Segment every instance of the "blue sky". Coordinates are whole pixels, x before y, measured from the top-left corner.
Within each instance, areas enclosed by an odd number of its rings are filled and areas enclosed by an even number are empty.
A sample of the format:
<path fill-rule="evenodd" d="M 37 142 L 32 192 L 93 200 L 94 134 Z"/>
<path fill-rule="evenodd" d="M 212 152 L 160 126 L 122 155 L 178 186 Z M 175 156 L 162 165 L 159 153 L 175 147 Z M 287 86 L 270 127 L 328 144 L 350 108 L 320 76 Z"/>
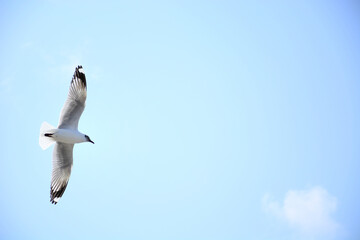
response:
<path fill-rule="evenodd" d="M 0 11 L 0 96 L 2 136 L 0 140 L 0 239 L 284 239 L 359 239 L 360 210 L 358 204 L 360 184 L 359 177 L 360 63 L 360 5 L 354 1 L 61 1 L 15 1 L 2 4 Z M 61 201 L 55 206 L 49 203 L 52 149 L 42 151 L 38 144 L 39 127 L 44 120 L 56 126 L 75 67 L 79 64 L 84 67 L 88 84 L 87 106 L 79 123 L 79 130 L 89 135 L 95 144 L 78 144 L 74 149 L 74 164 L 69 184 Z"/>

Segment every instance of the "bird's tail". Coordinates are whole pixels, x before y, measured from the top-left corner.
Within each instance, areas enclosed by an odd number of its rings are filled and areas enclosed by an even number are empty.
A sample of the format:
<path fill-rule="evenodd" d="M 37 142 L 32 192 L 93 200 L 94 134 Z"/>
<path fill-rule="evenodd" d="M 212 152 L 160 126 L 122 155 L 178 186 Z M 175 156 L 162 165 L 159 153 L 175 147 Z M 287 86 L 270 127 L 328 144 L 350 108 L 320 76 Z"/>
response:
<path fill-rule="evenodd" d="M 55 127 L 46 122 L 43 122 L 40 129 L 39 143 L 40 147 L 44 150 L 51 146 L 55 141 L 51 136 L 54 131 Z"/>

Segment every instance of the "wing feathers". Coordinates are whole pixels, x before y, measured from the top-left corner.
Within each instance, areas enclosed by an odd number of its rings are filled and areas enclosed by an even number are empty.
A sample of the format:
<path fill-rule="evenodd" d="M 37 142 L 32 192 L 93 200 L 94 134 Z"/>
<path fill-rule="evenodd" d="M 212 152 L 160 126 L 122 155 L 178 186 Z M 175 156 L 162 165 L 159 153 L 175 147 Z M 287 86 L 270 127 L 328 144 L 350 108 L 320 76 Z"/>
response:
<path fill-rule="evenodd" d="M 62 196 L 67 186 L 70 177 L 73 161 L 73 150 L 74 144 L 69 144 L 61 143 L 57 142 L 55 145 L 53 155 L 53 162 L 52 177 L 50 191 L 50 202 L 56 204 Z"/>
<path fill-rule="evenodd" d="M 62 128 L 77 129 L 79 120 L 82 113 L 84 111 L 87 94 L 86 78 L 83 70 L 82 66 L 78 66 L 75 70 L 70 86 L 69 90 L 68 97 L 62 109 L 60 116 L 59 124 L 58 128 Z"/>

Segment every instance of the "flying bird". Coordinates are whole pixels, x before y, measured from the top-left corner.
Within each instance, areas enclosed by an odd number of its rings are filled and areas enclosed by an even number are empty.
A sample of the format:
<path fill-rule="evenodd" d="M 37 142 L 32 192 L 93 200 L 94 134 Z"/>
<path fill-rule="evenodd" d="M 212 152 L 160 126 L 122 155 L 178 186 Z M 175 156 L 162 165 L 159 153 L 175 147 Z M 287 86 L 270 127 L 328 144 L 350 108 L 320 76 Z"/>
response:
<path fill-rule="evenodd" d="M 70 86 L 67 99 L 61 111 L 58 128 L 51 126 L 48 122 L 43 122 L 40 129 L 39 143 L 43 151 L 55 143 L 52 162 L 52 174 L 50 190 L 50 203 L 57 204 L 66 189 L 70 176 L 73 164 L 73 148 L 75 143 L 89 142 L 94 143 L 88 136 L 78 131 L 78 123 L 81 115 L 84 110 L 87 93 L 87 87 L 85 74 L 83 68 L 79 65 L 75 70 Z"/>

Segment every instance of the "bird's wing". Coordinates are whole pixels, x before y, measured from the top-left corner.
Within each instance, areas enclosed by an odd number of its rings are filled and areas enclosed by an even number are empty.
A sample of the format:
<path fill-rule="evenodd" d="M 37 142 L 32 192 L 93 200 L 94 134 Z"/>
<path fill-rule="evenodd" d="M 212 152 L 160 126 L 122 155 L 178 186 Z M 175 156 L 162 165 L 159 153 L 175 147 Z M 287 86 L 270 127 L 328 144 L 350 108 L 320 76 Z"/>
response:
<path fill-rule="evenodd" d="M 71 82 L 67 99 L 61 111 L 58 128 L 77 129 L 79 120 L 82 113 L 84 111 L 87 94 L 87 90 L 86 79 L 82 66 L 75 67 L 76 68 Z"/>
<path fill-rule="evenodd" d="M 53 152 L 52 171 L 52 175 L 50 191 L 50 198 L 51 203 L 55 204 L 59 201 L 63 194 L 67 186 L 70 176 L 73 163 L 73 150 L 74 144 L 68 144 L 56 142 Z"/>

